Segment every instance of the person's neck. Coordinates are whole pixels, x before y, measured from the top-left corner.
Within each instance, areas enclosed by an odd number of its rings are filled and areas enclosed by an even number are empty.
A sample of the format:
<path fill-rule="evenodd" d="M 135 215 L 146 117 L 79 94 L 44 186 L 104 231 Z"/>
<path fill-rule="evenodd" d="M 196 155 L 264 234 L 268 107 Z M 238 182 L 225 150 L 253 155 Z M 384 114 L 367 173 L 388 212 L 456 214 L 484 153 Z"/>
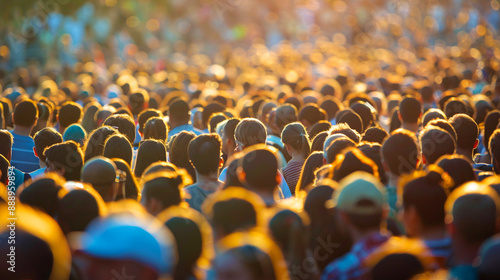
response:
<path fill-rule="evenodd" d="M 39 162 L 40 168 L 46 168 L 47 166 L 45 162 L 39 159 Z"/>
<path fill-rule="evenodd" d="M 462 155 L 466 157 L 470 160 L 473 161 L 473 152 L 471 150 L 467 150 L 459 148 L 457 148 L 456 151 L 457 154 Z"/>
<path fill-rule="evenodd" d="M 438 240 L 447 237 L 447 235 L 446 228 L 443 226 L 437 226 L 435 227 L 430 228 L 426 229 L 423 229 L 419 237 L 423 240 Z"/>
<path fill-rule="evenodd" d="M 303 153 L 299 152 L 292 152 L 292 157 L 290 161 L 295 161 L 300 162 L 305 161 L 305 157 L 304 157 Z"/>
<path fill-rule="evenodd" d="M 218 172 L 213 173 L 208 175 L 203 175 L 196 172 L 196 176 L 197 180 L 196 185 L 202 189 L 204 190 L 211 191 L 215 191 L 219 188 L 218 173 Z"/>
<path fill-rule="evenodd" d="M 371 230 L 365 231 L 352 230 L 351 232 L 353 239 L 354 243 L 357 243 L 365 239 L 374 234 L 379 233 L 380 233 L 380 229 L 375 229 Z"/>
<path fill-rule="evenodd" d="M 21 136 L 30 136 L 30 135 L 32 128 L 33 127 L 28 127 L 16 125 L 14 125 L 13 132 L 14 133 Z"/>
<path fill-rule="evenodd" d="M 415 133 L 418 131 L 419 124 L 417 123 L 419 122 L 415 123 L 411 123 L 403 122 L 401 127 L 404 129 L 411 131 Z"/>
<path fill-rule="evenodd" d="M 480 244 L 471 244 L 471 245 L 460 243 L 462 242 L 454 242 L 452 246 L 454 258 L 453 259 L 453 266 L 465 265 L 469 265 L 473 264 L 477 256 L 478 251 L 480 246 Z"/>
<path fill-rule="evenodd" d="M 273 207 L 276 202 L 275 198 L 273 193 L 263 192 L 264 191 L 259 191 L 258 194 L 262 199 L 267 207 Z"/>

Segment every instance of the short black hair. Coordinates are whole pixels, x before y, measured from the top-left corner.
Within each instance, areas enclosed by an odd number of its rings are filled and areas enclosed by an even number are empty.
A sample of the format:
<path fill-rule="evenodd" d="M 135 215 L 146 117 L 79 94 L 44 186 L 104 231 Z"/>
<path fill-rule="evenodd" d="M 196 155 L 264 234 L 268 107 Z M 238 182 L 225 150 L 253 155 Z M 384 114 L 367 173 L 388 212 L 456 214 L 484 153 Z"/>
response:
<path fill-rule="evenodd" d="M 181 99 L 178 99 L 170 104 L 168 112 L 169 118 L 170 119 L 178 123 L 185 123 L 189 122 L 190 118 L 190 115 L 189 106 L 187 102 Z"/>
<path fill-rule="evenodd" d="M 58 112 L 58 117 L 59 123 L 61 127 L 65 128 L 75 123 L 79 123 L 79 121 L 82 115 L 82 107 L 78 104 L 72 101 L 64 102 Z"/>
<path fill-rule="evenodd" d="M 425 157 L 426 163 L 427 165 L 435 163 L 441 156 L 448 154 L 454 154 L 456 145 L 452 135 L 446 131 L 440 128 L 433 126 L 429 126 L 422 131 L 420 135 L 420 143 L 422 155 Z"/>
<path fill-rule="evenodd" d="M 320 107 L 315 104 L 309 103 L 301 108 L 301 109 L 298 116 L 299 121 L 305 120 L 310 124 L 308 125 L 312 125 L 316 123 L 321 120 L 325 120 L 326 119 L 326 115 L 322 112 L 323 110 L 319 108 Z"/>
<path fill-rule="evenodd" d="M 363 131 L 367 129 L 374 123 L 375 119 L 375 117 L 370 108 L 365 104 L 361 102 L 355 102 L 355 103 L 351 105 L 351 109 L 357 114 L 359 115 L 362 121 L 363 125 Z M 358 132 L 362 133 L 362 130 Z"/>
<path fill-rule="evenodd" d="M 100 215 L 100 210 L 97 198 L 85 189 L 74 189 L 65 195 L 58 203 L 57 220 L 61 227 L 65 233 L 72 232 L 83 232 L 89 223 Z"/>
<path fill-rule="evenodd" d="M 161 204 L 164 210 L 165 209 L 171 206 L 178 205 L 183 201 L 182 191 L 183 185 L 183 177 L 175 172 L 164 171 L 160 171 L 146 175 L 143 181 L 143 195 L 146 200 L 153 198 L 158 200 Z"/>
<path fill-rule="evenodd" d="M 341 156 L 338 156 L 332 164 L 333 174 L 333 180 L 338 182 L 352 173 L 359 171 L 363 171 L 373 175 L 380 180 L 378 170 L 378 166 L 369 158 L 358 149 L 353 147 L 351 148 L 347 148 L 345 153 Z"/>
<path fill-rule="evenodd" d="M 126 136 L 132 145 L 133 144 L 136 136 L 135 123 L 131 116 L 130 116 L 126 114 L 117 114 L 109 117 L 105 120 L 104 125 L 115 127 L 117 128 L 119 132 Z"/>
<path fill-rule="evenodd" d="M 104 146 L 103 156 L 110 159 L 114 158 L 118 158 L 122 159 L 130 165 L 132 161 L 133 153 L 133 149 L 130 143 L 126 137 L 121 134 L 115 134 L 106 139 Z"/>
<path fill-rule="evenodd" d="M 278 184 L 276 180 L 276 176 L 278 171 L 278 162 L 276 156 L 270 149 L 264 148 L 256 148 L 246 153 L 240 160 L 240 165 L 242 168 L 246 175 L 245 179 L 247 183 L 252 189 L 272 191 L 276 188 Z"/>
<path fill-rule="evenodd" d="M 165 222 L 165 226 L 169 229 L 175 239 L 177 251 L 178 261 L 174 270 L 173 279 L 189 279 L 192 274 L 198 260 L 202 256 L 204 245 L 204 237 L 199 225 L 191 218 L 187 218 L 182 216 L 174 216 Z"/>
<path fill-rule="evenodd" d="M 422 223 L 427 228 L 439 226 L 444 226 L 445 214 L 444 206 L 447 198 L 447 191 L 443 186 L 444 180 L 441 173 L 436 171 L 431 171 L 427 174 L 422 176 L 416 176 L 404 185 L 402 198 L 404 208 L 407 209 L 412 206 L 415 208 Z"/>
<path fill-rule="evenodd" d="M 214 228 L 221 228 L 226 235 L 242 229 L 249 229 L 255 227 L 257 224 L 257 212 L 252 203 L 247 200 L 239 198 L 230 198 L 230 199 L 219 201 L 214 204 L 212 210 L 212 221 Z"/>
<path fill-rule="evenodd" d="M 13 143 L 13 136 L 8 130 L 0 129 L 0 154 L 7 158 L 11 156 L 11 151 Z"/>
<path fill-rule="evenodd" d="M 366 130 L 365 131 L 362 137 L 361 141 L 382 144 L 386 138 L 387 139 L 389 135 L 383 128 L 376 126 L 373 127 L 371 127 Z"/>
<path fill-rule="evenodd" d="M 356 143 L 355 143 L 350 139 L 347 137 L 341 137 L 337 139 L 336 139 L 331 143 L 330 144 L 327 150 L 326 161 L 327 159 L 327 164 L 329 164 L 333 163 L 338 155 L 342 153 L 342 151 L 350 147 L 356 147 Z"/>
<path fill-rule="evenodd" d="M 321 108 L 326 111 L 326 112 L 328 116 L 328 120 L 330 120 L 334 119 L 336 114 L 339 110 L 343 109 L 343 105 L 342 104 L 337 98 L 333 97 L 328 97 L 320 104 L 320 108 Z"/>
<path fill-rule="evenodd" d="M 419 121 L 418 120 L 422 111 L 422 106 L 420 102 L 415 98 L 411 97 L 406 97 L 400 102 L 399 109 L 401 116 L 403 122 L 411 123 L 415 123 Z"/>
<path fill-rule="evenodd" d="M 39 159 L 44 162 L 45 161 L 44 150 L 48 147 L 55 144 L 64 142 L 63 141 L 63 139 L 61 135 L 58 131 L 53 128 L 49 127 L 46 127 L 36 133 L 34 137 L 35 150 L 36 150 Z"/>
<path fill-rule="evenodd" d="M 208 104 L 203 110 L 202 115 L 202 123 L 205 128 L 208 128 L 208 125 L 210 117 L 215 113 L 222 112 L 224 112 L 225 108 L 224 106 L 217 102 L 216 102 Z"/>
<path fill-rule="evenodd" d="M 199 174 L 206 175 L 217 172 L 219 169 L 219 165 L 221 156 L 222 142 L 220 138 L 217 134 L 214 133 L 210 134 L 206 134 L 200 135 L 191 140 L 188 146 L 188 153 L 189 159 L 191 163 L 195 169 Z"/>
<path fill-rule="evenodd" d="M 232 140 L 234 143 L 235 139 L 234 138 L 235 130 L 240 121 L 239 119 L 233 118 L 234 119 L 229 119 L 225 125 L 223 131 L 223 135 L 228 138 Z"/>
<path fill-rule="evenodd" d="M 457 134 L 454 128 L 447 120 L 440 119 L 436 119 L 431 121 L 428 123 L 428 126 L 434 126 L 442 129 L 449 133 L 452 137 L 454 140 L 456 144 L 457 140 Z"/>
<path fill-rule="evenodd" d="M 467 112 L 467 106 L 464 101 L 456 97 L 451 97 L 453 98 L 448 99 L 445 104 L 444 111 L 448 119 L 455 115 L 456 114 L 461 114 L 459 113 L 466 114 Z"/>
<path fill-rule="evenodd" d="M 455 114 L 449 121 L 454 128 L 457 134 L 457 147 L 466 150 L 473 150 L 475 144 L 479 134 L 479 130 L 478 126 L 474 120 L 469 116 L 465 114 Z"/>
<path fill-rule="evenodd" d="M 319 133 L 328 131 L 332 126 L 330 122 L 325 120 L 322 120 L 313 125 L 308 129 L 309 138 L 312 139 Z"/>
<path fill-rule="evenodd" d="M 496 204 L 493 198 L 489 195 L 476 193 L 470 193 L 459 197 L 454 201 L 452 213 L 453 217 L 453 223 L 461 237 L 469 244 L 480 244 L 495 234 L 496 222 Z"/>
<path fill-rule="evenodd" d="M 143 133 L 144 128 L 146 123 L 150 118 L 155 117 L 162 117 L 162 113 L 158 110 L 154 109 L 147 109 L 143 111 L 138 115 L 138 121 L 139 127 L 138 129 L 140 133 Z"/>
<path fill-rule="evenodd" d="M 402 129 L 398 129 L 390 136 L 383 143 L 381 152 L 383 161 L 387 164 L 389 170 L 393 175 L 399 176 L 411 172 L 416 169 L 419 157 L 418 152 L 418 148 L 414 134 L 409 131 Z"/>
<path fill-rule="evenodd" d="M 134 174 L 137 178 L 141 178 L 142 174 L 147 167 L 153 163 L 159 161 L 166 161 L 166 148 L 164 143 L 158 140 L 149 139 L 142 142 L 139 147 L 137 154 L 136 165 L 135 164 Z"/>
<path fill-rule="evenodd" d="M 85 144 L 84 149 L 84 157 L 85 161 L 87 161 L 94 157 L 103 155 L 104 148 L 106 139 L 111 136 L 119 133 L 117 129 L 109 126 L 101 126 L 90 133 Z"/>
<path fill-rule="evenodd" d="M 23 100 L 16 105 L 14 109 L 14 125 L 17 125 L 25 127 L 30 127 L 34 125 L 37 120 L 38 116 L 38 109 L 35 102 L 31 100 Z"/>
<path fill-rule="evenodd" d="M 58 175 L 51 174 L 51 176 L 42 177 L 30 183 L 23 189 L 19 195 L 19 199 L 22 203 L 39 209 L 43 211 L 52 217 L 56 216 L 60 199 L 65 194 L 65 190 L 63 186 L 65 182 Z"/>
<path fill-rule="evenodd" d="M 208 127 L 210 133 L 214 133 L 216 132 L 216 128 L 218 124 L 228 119 L 227 116 L 222 113 L 215 113 L 210 116 Z"/>
<path fill-rule="evenodd" d="M 333 126 L 332 127 L 329 131 L 330 136 L 331 135 L 336 134 L 343 134 L 352 140 L 353 142 L 358 143 L 360 142 L 361 137 L 359 133 L 353 129 L 351 129 L 349 125 L 345 123 L 341 123 Z"/>
<path fill-rule="evenodd" d="M 294 104 L 286 103 L 281 105 L 276 109 L 275 118 L 275 123 L 277 127 L 281 130 L 288 124 L 297 121 L 297 106 L 296 108 Z"/>
<path fill-rule="evenodd" d="M 132 93 L 129 97 L 130 110 L 133 115 L 138 115 L 142 111 L 148 107 L 150 98 L 149 99 L 149 95 L 146 90 L 142 89 L 138 89 L 136 92 Z"/>
<path fill-rule="evenodd" d="M 489 148 L 490 144 L 490 138 L 497 127 L 500 121 L 500 111 L 498 110 L 494 110 L 489 112 L 486 116 L 484 123 L 484 127 L 483 146 L 487 148 L 488 153 L 490 152 Z"/>
<path fill-rule="evenodd" d="M 336 119 L 336 120 L 338 124 L 345 123 L 349 125 L 349 127 L 355 130 L 359 133 L 363 133 L 364 129 L 363 122 L 362 118 L 356 113 L 355 112 L 350 110 L 345 110 L 347 111 L 340 116 Z"/>
<path fill-rule="evenodd" d="M 467 182 L 472 181 L 476 181 L 477 179 L 476 175 L 472 166 L 472 162 L 469 159 L 462 155 L 456 154 L 451 155 L 445 155 L 438 159 L 437 164 L 440 167 L 452 178 L 454 183 L 451 189 L 452 190 L 458 187 Z"/>
<path fill-rule="evenodd" d="M 422 126 L 424 127 L 431 121 L 435 119 L 441 119 L 445 120 L 447 119 L 445 114 L 440 109 L 432 108 L 428 110 L 427 110 L 423 116 Z"/>
<path fill-rule="evenodd" d="M 64 178 L 68 181 L 79 181 L 83 164 L 83 153 L 79 146 L 76 142 L 72 141 L 65 141 L 67 142 L 58 143 L 51 146 L 45 149 L 44 154 L 47 160 L 51 160 L 57 168 L 65 170 L 64 174 Z"/>

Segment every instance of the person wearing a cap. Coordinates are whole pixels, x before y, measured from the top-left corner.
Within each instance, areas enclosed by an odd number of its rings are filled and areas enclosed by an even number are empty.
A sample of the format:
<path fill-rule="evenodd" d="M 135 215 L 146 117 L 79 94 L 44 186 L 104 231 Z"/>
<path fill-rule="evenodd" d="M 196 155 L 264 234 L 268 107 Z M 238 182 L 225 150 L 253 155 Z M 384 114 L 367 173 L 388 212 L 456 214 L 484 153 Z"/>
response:
<path fill-rule="evenodd" d="M 114 201 L 117 194 L 116 173 L 117 169 L 115 164 L 110 159 L 100 156 L 93 158 L 85 163 L 82 169 L 81 178 L 82 182 L 88 183 L 92 185 L 95 190 L 99 193 L 105 202 Z"/>
<path fill-rule="evenodd" d="M 63 135 L 63 141 L 67 141 L 70 140 L 74 141 L 80 145 L 80 147 L 83 147 L 83 145 L 86 139 L 87 135 L 84 128 L 79 124 L 72 124 L 66 128 Z"/>
<path fill-rule="evenodd" d="M 175 135 L 182 131 L 187 131 L 195 133 L 197 136 L 203 133 L 202 131 L 193 127 L 193 126 L 190 122 L 190 113 L 188 104 L 183 100 L 178 100 L 173 102 L 170 106 L 169 111 L 169 123 L 170 129 L 168 137 L 168 141 Z"/>
<path fill-rule="evenodd" d="M 323 271 L 321 278 L 323 280 L 340 279 L 358 279 L 365 276 L 369 271 L 363 265 L 363 261 L 393 237 L 384 232 L 383 224 L 388 212 L 388 208 L 385 189 L 381 183 L 372 175 L 365 172 L 357 171 L 346 177 L 339 182 L 339 188 L 334 192 L 333 197 L 327 204 L 331 207 L 335 207 L 338 214 L 339 222 L 345 226 L 345 230 L 352 236 L 354 242 L 350 252 L 330 263 Z"/>

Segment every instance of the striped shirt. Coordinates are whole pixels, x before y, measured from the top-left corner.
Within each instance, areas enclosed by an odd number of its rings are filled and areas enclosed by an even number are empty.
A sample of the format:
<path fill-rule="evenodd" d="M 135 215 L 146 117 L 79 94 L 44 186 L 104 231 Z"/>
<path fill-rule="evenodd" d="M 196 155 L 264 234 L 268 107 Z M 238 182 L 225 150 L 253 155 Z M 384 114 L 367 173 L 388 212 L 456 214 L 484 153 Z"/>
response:
<path fill-rule="evenodd" d="M 283 175 L 293 195 L 295 192 L 296 186 L 300 176 L 304 163 L 304 161 L 290 161 L 282 170 Z"/>
<path fill-rule="evenodd" d="M 39 163 L 39 159 L 35 155 L 33 150 L 34 146 L 34 141 L 32 137 L 28 136 L 24 136 L 18 135 L 11 131 L 11 133 L 13 136 L 13 141 L 11 161 L 11 166 L 12 166 L 22 171 L 27 173 L 32 172 L 40 168 Z"/>

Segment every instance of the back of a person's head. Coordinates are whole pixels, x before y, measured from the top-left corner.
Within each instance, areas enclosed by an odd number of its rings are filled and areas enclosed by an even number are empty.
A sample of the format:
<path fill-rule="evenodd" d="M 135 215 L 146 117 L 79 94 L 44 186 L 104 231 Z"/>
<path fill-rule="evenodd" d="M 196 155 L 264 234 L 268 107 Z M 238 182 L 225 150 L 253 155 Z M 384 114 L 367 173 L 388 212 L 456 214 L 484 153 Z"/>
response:
<path fill-rule="evenodd" d="M 363 133 L 364 129 L 363 121 L 361 117 L 355 112 L 350 110 L 346 110 L 346 112 L 344 113 L 336 119 L 337 123 L 340 124 L 344 123 L 349 125 L 349 127 L 355 130 L 359 133 Z"/>
<path fill-rule="evenodd" d="M 153 109 L 146 109 L 139 114 L 137 119 L 139 127 L 138 129 L 141 134 L 142 132 L 143 134 L 145 125 L 148 120 L 153 117 L 161 117 L 163 116 L 161 112 L 159 110 Z"/>
<path fill-rule="evenodd" d="M 250 146 L 258 144 L 262 144 L 266 142 L 267 134 L 266 129 L 264 125 L 260 120 L 252 118 L 245 118 L 239 122 L 235 129 L 235 140 L 239 142 L 246 148 L 250 147 Z"/>
<path fill-rule="evenodd" d="M 329 121 L 335 118 L 335 116 L 338 111 L 343 109 L 343 105 L 342 104 L 339 100 L 334 97 L 329 97 L 331 98 L 327 98 L 320 104 L 320 108 L 321 108 L 327 112 L 328 118 Z"/>
<path fill-rule="evenodd" d="M 310 151 L 310 143 L 308 135 L 304 126 L 298 122 L 294 122 L 296 123 L 291 123 L 286 126 L 283 130 L 281 134 L 281 138 L 283 143 L 291 148 L 296 151 L 301 152 L 305 159 L 309 155 Z"/>
<path fill-rule="evenodd" d="M 4 129 L 0 129 L 0 154 L 7 158 L 11 158 L 11 150 L 13 143 L 13 136 L 9 131 Z M 36 147 L 36 143 L 35 141 L 35 145 Z M 61 140 L 62 142 L 62 137 Z"/>
<path fill-rule="evenodd" d="M 178 167 L 186 169 L 193 180 L 196 180 L 195 172 L 193 167 L 189 160 L 188 151 L 188 146 L 191 140 L 197 136 L 193 132 L 183 131 L 174 136 L 170 141 L 169 146 L 169 159 L 171 163 Z"/>
<path fill-rule="evenodd" d="M 444 207 L 447 197 L 448 188 L 450 183 L 443 178 L 442 170 L 436 169 L 426 174 L 421 171 L 414 171 L 416 172 L 403 178 L 401 182 L 402 191 L 402 201 L 405 211 L 409 211 L 410 207 L 415 209 L 424 228 L 430 229 L 438 227 L 444 227 L 444 222 L 445 214 Z"/>
<path fill-rule="evenodd" d="M 323 165 L 323 159 L 324 161 L 323 153 L 319 151 L 311 153 L 304 163 L 299 179 L 297 183 L 295 193 L 297 193 L 304 190 L 314 182 L 315 174 L 314 176 L 315 171 Z"/>
<path fill-rule="evenodd" d="M 0 173 L 1 171 L 0 179 L 0 183 L 7 185 L 9 181 L 9 171 L 10 163 L 6 158 L 6 157 L 1 154 L 0 155 Z"/>
<path fill-rule="evenodd" d="M 425 127 L 426 127 L 429 122 L 435 119 L 441 119 L 445 120 L 447 119 L 445 114 L 440 109 L 432 108 L 425 112 L 425 113 L 423 116 L 422 126 Z"/>
<path fill-rule="evenodd" d="M 420 137 L 420 143 L 422 155 L 425 160 L 426 165 L 434 164 L 441 156 L 449 154 L 454 154 L 455 150 L 456 144 L 452 136 L 446 131 L 440 128 L 432 126 L 429 126 L 421 132 Z"/>
<path fill-rule="evenodd" d="M 491 136 L 496 129 L 500 121 L 500 112 L 499 110 L 495 110 L 488 113 L 484 122 L 483 146 L 489 148 L 487 149 L 489 153 L 489 150 L 490 140 Z"/>
<path fill-rule="evenodd" d="M 426 127 L 424 128 L 427 128 L 431 126 L 437 127 L 442 129 L 449 133 L 452 137 L 454 140 L 456 144 L 457 140 L 457 134 L 453 126 L 446 120 L 439 119 L 435 119 L 435 120 L 430 121 Z"/>
<path fill-rule="evenodd" d="M 64 233 L 75 232 L 83 232 L 89 223 L 93 220 L 101 215 L 103 210 L 102 207 L 103 203 L 102 198 L 98 195 L 90 192 L 88 189 L 76 189 L 72 190 L 63 197 L 59 202 L 57 210 L 57 220 Z"/>
<path fill-rule="evenodd" d="M 345 123 L 341 123 L 333 126 L 332 127 L 329 132 L 330 135 L 337 134 L 343 134 L 349 138 L 355 143 L 359 143 L 361 138 L 360 134 L 355 130 L 349 127 L 349 125 Z"/>
<path fill-rule="evenodd" d="M 402 122 L 409 123 L 417 123 L 421 115 L 422 111 L 422 106 L 420 102 L 415 98 L 411 97 L 406 97 L 400 102 L 399 107 L 399 112 L 401 116 L 402 120 Z"/>
<path fill-rule="evenodd" d="M 174 101 L 170 104 L 168 113 L 171 120 L 177 123 L 185 123 L 189 122 L 190 117 L 190 113 L 189 106 L 187 102 L 181 99 L 176 99 L 178 100 Z"/>
<path fill-rule="evenodd" d="M 103 126 L 91 132 L 84 146 L 84 154 L 85 162 L 96 156 L 103 155 L 105 145 L 105 141 L 111 136 L 119 133 L 117 129 L 109 126 Z"/>
<path fill-rule="evenodd" d="M 362 137 L 361 141 L 382 144 L 389 136 L 389 135 L 383 128 L 376 126 L 367 129 L 362 136 Z"/>
<path fill-rule="evenodd" d="M 362 121 L 363 125 L 363 131 L 369 128 L 374 122 L 375 121 L 375 117 L 371 109 L 368 105 L 365 104 L 360 102 L 357 102 L 353 104 L 352 103 L 351 108 L 355 113 L 359 115 Z"/>
<path fill-rule="evenodd" d="M 100 104 L 97 102 L 90 102 L 84 107 L 82 119 L 81 123 L 87 133 L 91 133 L 97 126 L 94 117 L 97 111 L 102 108 Z"/>
<path fill-rule="evenodd" d="M 227 120 L 227 116 L 222 113 L 216 113 L 211 116 L 210 115 L 208 126 L 209 133 L 214 133 L 217 131 L 215 131 L 218 124 L 226 120 Z"/>
<path fill-rule="evenodd" d="M 476 175 L 472 166 L 472 162 L 469 159 L 462 155 L 455 154 L 453 155 L 446 155 L 439 158 L 436 164 L 444 170 L 453 180 L 453 185 L 450 190 L 452 190 L 458 187 L 467 182 L 477 180 Z"/>
<path fill-rule="evenodd" d="M 83 165 L 83 153 L 81 149 L 78 144 L 73 141 L 68 141 L 59 143 L 52 145 L 45 149 L 43 155 L 45 156 L 46 160 L 52 162 L 57 170 L 64 170 L 64 178 L 69 181 L 79 181 L 80 177 L 80 172 Z"/>
<path fill-rule="evenodd" d="M 143 183 L 142 193 L 143 199 L 147 201 L 153 199 L 154 199 L 160 202 L 163 209 L 165 209 L 171 206 L 178 205 L 183 201 L 182 188 L 184 187 L 183 182 L 183 177 L 175 172 L 169 171 L 159 171 L 147 175 L 146 174 L 142 181 Z"/>
<path fill-rule="evenodd" d="M 43 211 L 52 217 L 56 217 L 59 201 L 66 193 L 66 191 L 63 187 L 65 179 L 55 174 L 49 174 L 39 178 L 23 188 L 18 196 L 21 203 L 39 209 Z"/>
<path fill-rule="evenodd" d="M 63 137 L 63 141 L 66 141 L 71 140 L 77 142 L 82 147 L 87 137 L 87 134 L 85 130 L 80 124 L 74 123 L 73 123 L 66 128 L 62 136 Z"/>
<path fill-rule="evenodd" d="M 390 172 L 396 176 L 400 176 L 406 173 L 409 173 L 416 169 L 419 158 L 417 143 L 414 134 L 406 130 L 400 129 L 395 131 L 395 132 L 385 140 L 382 146 L 382 159 L 387 165 Z"/>
<path fill-rule="evenodd" d="M 385 186 L 388 182 L 388 178 L 383 166 L 382 160 L 381 153 L 382 146 L 380 144 L 376 143 L 361 143 L 358 147 L 358 148 L 362 153 L 373 161 L 377 165 L 380 179 L 380 180 Z"/>
<path fill-rule="evenodd" d="M 129 97 L 130 110 L 131 112 L 134 116 L 139 114 L 143 110 L 148 108 L 150 97 L 149 99 L 149 95 L 147 91 L 143 89 L 139 89 L 135 91 L 137 92 L 132 93 Z"/>
<path fill-rule="evenodd" d="M 161 141 L 165 143 L 168 137 L 168 130 L 167 125 L 162 117 L 153 117 L 149 118 L 145 125 L 144 130 L 143 129 L 144 136 L 143 140 L 152 139 L 160 140 Z"/>
<path fill-rule="evenodd" d="M 209 120 L 212 115 L 219 112 L 223 112 L 225 110 L 224 106 L 217 102 L 214 102 L 209 104 L 203 109 L 202 116 L 202 123 L 206 129 L 207 127 L 208 129 Z"/>
<path fill-rule="evenodd" d="M 188 146 L 188 153 L 189 159 L 195 169 L 199 174 L 204 175 L 209 175 L 215 173 L 217 173 L 220 167 L 221 153 L 222 145 L 220 137 L 216 134 L 208 134 L 200 135 L 195 138 L 191 140 Z"/>
<path fill-rule="evenodd" d="M 329 164 L 333 163 L 336 159 L 338 155 L 342 154 L 343 150 L 344 150 L 350 147 L 356 147 L 356 143 L 355 143 L 350 139 L 347 137 L 340 137 L 332 142 L 329 146 L 327 150 L 326 159 L 327 164 Z"/>
<path fill-rule="evenodd" d="M 82 116 L 82 107 L 78 104 L 74 102 L 70 101 L 63 103 L 62 105 L 58 112 L 58 119 L 59 123 L 62 128 L 65 128 L 74 123 L 79 123 L 80 119 Z"/>
<path fill-rule="evenodd" d="M 16 125 L 24 127 L 30 127 L 34 125 L 38 117 L 38 110 L 36 104 L 36 103 L 31 100 L 23 100 L 16 105 L 14 109 L 13 117 L 13 121 L 14 125 Z"/>
<path fill-rule="evenodd" d="M 453 97 L 446 101 L 444 109 L 445 114 L 448 119 L 452 117 L 457 114 L 466 114 L 467 112 L 467 107 L 465 103 L 461 100 L 459 98 Z"/>
<path fill-rule="evenodd" d="M 191 219 L 184 217 L 172 217 L 167 221 L 165 223 L 166 227 L 171 231 L 176 241 L 178 257 L 178 262 L 174 271 L 175 279 L 191 278 L 194 274 L 193 270 L 196 266 L 198 260 L 202 255 L 204 243 L 202 232 L 198 224 Z"/>
<path fill-rule="evenodd" d="M 263 145 L 259 145 L 248 151 L 245 154 L 240 161 L 240 165 L 245 175 L 244 180 L 248 186 L 258 192 L 259 190 L 272 191 L 276 188 L 278 184 L 277 180 L 278 170 L 278 161 L 275 154 L 276 149 Z"/>
<path fill-rule="evenodd" d="M 312 140 L 315 136 L 322 132 L 328 132 L 331 127 L 332 126 L 330 122 L 325 120 L 322 120 L 318 122 L 310 127 L 308 131 L 310 139 Z"/>
<path fill-rule="evenodd" d="M 379 180 L 379 174 L 377 165 L 372 160 L 362 153 L 359 149 L 355 148 L 347 148 L 344 154 L 339 155 L 336 159 L 332 164 L 334 170 L 332 179 L 338 182 L 350 174 L 359 171 L 363 171 L 373 175 Z"/>
<path fill-rule="evenodd" d="M 281 129 L 283 129 L 287 124 L 298 121 L 297 120 L 297 109 L 294 105 L 286 103 L 281 105 L 276 109 L 275 122 L 277 127 Z"/>
<path fill-rule="evenodd" d="M 211 220 L 214 228 L 218 233 L 222 232 L 223 235 L 227 235 L 237 231 L 250 229 L 257 226 L 257 215 L 255 207 L 250 201 L 240 198 L 231 198 L 218 201 L 212 206 L 212 215 Z"/>
<path fill-rule="evenodd" d="M 145 169 L 151 164 L 157 161 L 166 161 L 166 148 L 164 143 L 158 140 L 149 139 L 142 142 L 139 147 L 137 154 L 136 164 L 135 166 L 134 173 L 137 178 L 140 178 Z"/>
<path fill-rule="evenodd" d="M 311 126 L 317 122 L 321 120 L 325 120 L 327 118 L 326 117 L 320 108 L 315 104 L 308 104 L 304 106 L 303 106 L 300 111 L 297 119 L 307 127 Z"/>
<path fill-rule="evenodd" d="M 94 122 L 96 127 L 100 127 L 104 122 L 107 118 L 116 112 L 116 108 L 111 106 L 104 106 L 95 112 L 94 118 Z"/>
<path fill-rule="evenodd" d="M 465 243 L 472 245 L 475 244 L 479 245 L 487 239 L 495 234 L 497 215 L 497 202 L 490 195 L 477 193 L 469 193 L 458 197 L 454 200 L 451 213 L 452 219 L 452 223 L 455 228 L 457 233 Z"/>
<path fill-rule="evenodd" d="M 104 125 L 115 127 L 121 133 L 126 136 L 130 143 L 133 144 L 135 140 L 136 134 L 135 127 L 135 123 L 131 116 L 130 116 L 126 114 L 117 114 L 109 117 L 104 121 Z"/>
<path fill-rule="evenodd" d="M 124 135 L 120 134 L 116 134 L 109 137 L 105 142 L 104 147 L 103 156 L 110 159 L 114 158 L 118 158 L 122 159 L 130 165 L 132 161 L 133 153 L 133 149 L 129 141 Z"/>
<path fill-rule="evenodd" d="M 328 131 L 324 131 L 322 132 L 317 134 L 311 141 L 311 152 L 318 151 L 322 152 L 323 151 L 323 147 L 328 136 L 329 136 Z"/>
<path fill-rule="evenodd" d="M 478 126 L 474 120 L 474 119 L 465 114 L 457 114 L 448 120 L 452 126 L 453 126 L 457 134 L 457 149 L 459 148 L 464 150 L 468 150 L 472 151 L 476 143 L 477 137 L 478 139 L 479 131 Z"/>

